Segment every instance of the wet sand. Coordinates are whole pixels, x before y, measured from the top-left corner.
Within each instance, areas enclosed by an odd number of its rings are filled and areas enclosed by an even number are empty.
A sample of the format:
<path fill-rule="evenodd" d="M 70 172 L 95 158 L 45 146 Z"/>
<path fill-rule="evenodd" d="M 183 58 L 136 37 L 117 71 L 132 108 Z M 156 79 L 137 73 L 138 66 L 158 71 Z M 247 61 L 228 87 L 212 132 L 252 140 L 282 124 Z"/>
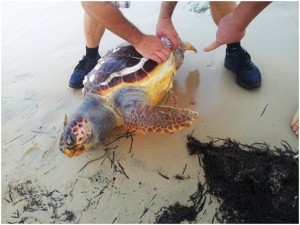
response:
<path fill-rule="evenodd" d="M 178 202 L 188 206 L 189 196 L 196 191 L 198 181 L 204 182 L 203 171 L 199 165 L 198 158 L 189 155 L 186 148 L 187 135 L 193 133 L 194 137 L 203 141 L 208 141 L 212 138 L 232 138 L 242 143 L 267 142 L 271 147 L 280 145 L 281 140 L 287 141 L 293 149 L 298 150 L 298 139 L 288 125 L 298 107 L 299 95 L 299 65 L 298 2 L 273 2 L 250 26 L 242 44 L 250 53 L 253 60 L 262 72 L 262 86 L 255 90 L 244 90 L 235 83 L 234 76 L 223 65 L 225 50 L 224 46 L 210 53 L 204 53 L 201 49 L 214 40 L 216 28 L 211 18 L 209 11 L 203 14 L 192 13 L 186 2 L 179 3 L 173 16 L 174 24 L 182 39 L 190 41 L 198 48 L 198 54 L 186 53 L 185 62 L 179 70 L 175 79 L 174 90 L 178 97 L 178 106 L 200 112 L 200 119 L 189 128 L 180 132 L 168 135 L 152 134 L 125 136 L 108 145 L 76 158 L 68 159 L 59 150 L 58 145 L 65 113 L 70 114 L 79 106 L 83 98 L 81 91 L 68 88 L 68 82 L 73 69 L 84 53 L 84 40 L 82 26 L 83 10 L 78 2 L 4 2 L 1 7 L 2 43 L 1 91 L 2 120 L 2 199 L 2 223 L 16 222 L 35 223 L 153 223 L 161 208 Z M 155 33 L 157 15 L 160 6 L 160 2 L 132 2 L 130 8 L 122 10 L 128 18 L 145 33 Z M 213 203 L 205 205 L 205 209 L 198 214 L 196 223 L 211 223 L 217 203 L 213 198 Z M 123 41 L 107 31 L 100 46 L 100 55 Z M 126 132 L 126 128 L 118 128 L 113 131 L 107 141 L 114 140 L 116 136 Z M 183 172 L 188 179 L 178 180 L 173 177 Z M 25 196 L 31 196 L 29 200 Z"/>

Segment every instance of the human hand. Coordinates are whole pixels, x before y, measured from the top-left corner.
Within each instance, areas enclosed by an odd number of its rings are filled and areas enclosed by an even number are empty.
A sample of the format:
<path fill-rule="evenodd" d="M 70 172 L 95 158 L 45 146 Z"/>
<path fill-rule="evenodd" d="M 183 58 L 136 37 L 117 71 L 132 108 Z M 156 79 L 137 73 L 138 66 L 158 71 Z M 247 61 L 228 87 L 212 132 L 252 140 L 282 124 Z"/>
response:
<path fill-rule="evenodd" d="M 157 36 L 153 35 L 145 35 L 145 33 L 137 43 L 133 45 L 138 52 L 143 56 L 154 61 L 155 61 L 160 64 L 167 60 L 170 57 L 171 51 L 168 46 L 165 45 Z"/>
<path fill-rule="evenodd" d="M 294 132 L 298 137 L 299 133 L 299 109 L 294 115 L 293 117 L 290 125 Z"/>
<path fill-rule="evenodd" d="M 204 51 L 208 52 L 213 50 L 224 44 L 228 44 L 238 42 L 243 38 L 245 34 L 245 30 L 243 28 L 239 28 L 241 27 L 237 19 L 233 17 L 235 16 L 231 13 L 221 19 L 219 23 L 217 32 L 216 33 L 216 40 L 208 46 L 204 48 Z"/>
<path fill-rule="evenodd" d="M 171 43 L 172 44 L 171 49 L 172 50 L 176 50 L 179 46 L 181 42 L 181 40 L 179 36 L 172 23 L 172 22 L 171 18 L 163 18 L 158 21 L 156 28 L 156 35 L 160 38 L 166 37 Z"/>

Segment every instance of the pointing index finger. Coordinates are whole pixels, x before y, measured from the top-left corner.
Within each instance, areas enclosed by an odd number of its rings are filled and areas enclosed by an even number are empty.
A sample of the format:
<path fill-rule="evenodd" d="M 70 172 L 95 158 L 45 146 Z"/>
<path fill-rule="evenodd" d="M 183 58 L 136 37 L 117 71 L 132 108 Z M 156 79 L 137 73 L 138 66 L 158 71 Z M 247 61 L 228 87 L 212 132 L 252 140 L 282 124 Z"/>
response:
<path fill-rule="evenodd" d="M 211 51 L 217 48 L 222 45 L 223 44 L 221 44 L 216 41 L 215 41 L 208 46 L 204 48 L 204 51 L 207 52 Z"/>

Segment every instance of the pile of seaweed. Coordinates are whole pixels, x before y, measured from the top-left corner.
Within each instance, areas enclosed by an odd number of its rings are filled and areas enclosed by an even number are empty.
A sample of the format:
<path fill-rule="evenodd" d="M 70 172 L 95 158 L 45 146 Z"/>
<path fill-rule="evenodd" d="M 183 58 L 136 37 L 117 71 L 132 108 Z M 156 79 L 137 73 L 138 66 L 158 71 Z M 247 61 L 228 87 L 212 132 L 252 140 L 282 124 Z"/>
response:
<path fill-rule="evenodd" d="M 192 202 L 192 205 L 188 206 L 183 205 L 177 202 L 173 205 L 171 205 L 167 207 L 162 207 L 160 211 L 164 212 L 160 214 L 156 217 L 155 223 L 164 224 L 177 224 L 186 221 L 192 222 L 197 220 L 196 219 L 197 215 L 202 211 L 206 201 L 206 196 L 207 192 L 204 186 L 199 182 L 197 187 L 197 191 L 193 194 L 190 196 L 190 200 L 188 200 Z"/>
<path fill-rule="evenodd" d="M 230 139 L 219 139 L 216 141 L 212 140 L 208 143 L 202 143 L 189 135 L 187 144 L 188 150 L 191 155 L 197 154 L 200 159 L 204 171 L 207 184 L 208 193 L 218 198 L 220 202 L 220 206 L 215 216 L 220 223 L 298 223 L 299 212 L 298 192 L 299 188 L 298 175 L 298 158 L 287 142 L 282 142 L 283 149 L 276 147 L 272 151 L 266 143 L 257 143 L 250 145 L 244 145 Z M 217 145 L 216 142 L 223 142 Z"/>

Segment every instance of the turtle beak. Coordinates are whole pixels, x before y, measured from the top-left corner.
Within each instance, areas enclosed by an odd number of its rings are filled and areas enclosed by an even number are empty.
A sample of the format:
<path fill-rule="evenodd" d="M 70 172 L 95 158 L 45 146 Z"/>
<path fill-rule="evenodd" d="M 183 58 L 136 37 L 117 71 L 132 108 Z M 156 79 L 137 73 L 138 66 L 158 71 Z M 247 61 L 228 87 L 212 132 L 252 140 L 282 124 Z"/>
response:
<path fill-rule="evenodd" d="M 66 148 L 60 150 L 69 158 L 71 158 L 75 156 L 78 156 L 85 152 L 85 146 L 83 145 L 79 145 L 75 146 L 71 148 L 66 147 Z"/>
<path fill-rule="evenodd" d="M 65 149 L 61 149 L 61 150 L 68 158 L 72 158 L 74 155 L 74 151 L 66 148 Z"/>

